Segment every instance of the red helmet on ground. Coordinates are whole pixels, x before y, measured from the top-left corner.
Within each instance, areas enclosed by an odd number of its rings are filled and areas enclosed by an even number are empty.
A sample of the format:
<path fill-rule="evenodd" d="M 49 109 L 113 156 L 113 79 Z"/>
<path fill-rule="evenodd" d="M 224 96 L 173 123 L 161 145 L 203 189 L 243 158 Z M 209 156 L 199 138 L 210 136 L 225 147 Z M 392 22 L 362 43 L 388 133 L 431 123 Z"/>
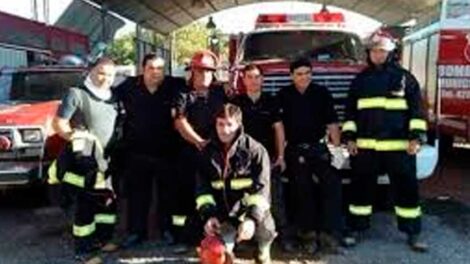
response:
<path fill-rule="evenodd" d="M 190 66 L 192 70 L 193 69 L 197 68 L 200 69 L 206 69 L 215 71 L 217 68 L 218 60 L 216 55 L 212 52 L 208 50 L 202 50 L 204 51 L 199 51 L 194 54 L 191 60 Z"/>
<path fill-rule="evenodd" d="M 386 32 L 381 31 L 377 31 L 379 32 L 374 33 L 368 40 L 366 44 L 368 49 L 377 48 L 387 51 L 392 51 L 396 48 L 396 44 L 395 39 L 391 35 Z"/>
<path fill-rule="evenodd" d="M 225 246 L 222 240 L 215 236 L 207 236 L 202 240 L 199 249 L 198 247 L 198 252 L 201 264 L 226 264 Z"/>

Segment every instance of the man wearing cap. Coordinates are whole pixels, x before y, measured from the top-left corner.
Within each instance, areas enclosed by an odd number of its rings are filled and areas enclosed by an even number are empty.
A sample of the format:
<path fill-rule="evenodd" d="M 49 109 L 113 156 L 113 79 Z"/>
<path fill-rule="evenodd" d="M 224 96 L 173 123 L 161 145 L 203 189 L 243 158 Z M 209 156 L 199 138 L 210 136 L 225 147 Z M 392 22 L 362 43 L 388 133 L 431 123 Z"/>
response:
<path fill-rule="evenodd" d="M 367 49 L 368 67 L 356 77 L 352 84 L 349 97 L 349 103 L 347 108 L 346 121 L 343 126 L 343 137 L 346 141 L 351 155 L 353 197 L 349 207 L 348 223 L 353 232 L 345 241 L 349 244 L 354 245 L 362 232 L 369 228 L 369 221 L 372 211 L 373 191 L 377 181 L 377 175 L 384 173 L 388 174 L 394 193 L 395 205 L 394 209 L 398 224 L 398 229 L 406 234 L 408 244 L 412 250 L 421 252 L 426 251 L 427 246 L 418 239 L 421 229 L 421 209 L 419 202 L 418 185 L 416 171 L 416 155 L 425 140 L 427 125 L 423 115 L 419 83 L 412 74 L 399 66 L 394 60 L 394 51 L 396 47 L 392 37 L 384 33 L 380 32 L 373 35 L 369 41 Z"/>
<path fill-rule="evenodd" d="M 196 167 L 200 160 L 201 156 L 201 150 L 208 144 L 209 140 L 214 133 L 215 115 L 223 106 L 226 100 L 226 95 L 223 87 L 215 83 L 215 73 L 218 59 L 212 52 L 204 50 L 195 53 L 190 62 L 190 76 L 187 89 L 179 93 L 176 99 L 173 112 L 176 128 L 185 142 L 183 146 L 179 160 L 180 162 L 177 183 L 177 190 L 180 195 L 178 198 L 179 206 L 176 206 L 173 214 L 174 226 L 179 226 L 180 232 L 180 236 L 176 238 L 181 242 L 188 243 L 189 233 L 182 231 L 187 229 L 189 216 L 194 215 L 194 211 L 196 207 L 194 203 L 194 191 Z"/>
<path fill-rule="evenodd" d="M 143 74 L 136 77 L 130 77 L 117 87 L 115 91 L 119 99 L 123 103 L 126 113 L 123 132 L 123 139 L 125 147 L 124 172 L 125 181 L 124 190 L 128 200 L 128 231 L 129 235 L 123 243 L 123 247 L 131 247 L 141 243 L 147 239 L 148 232 L 147 227 L 147 221 L 153 194 L 154 184 L 157 189 L 158 213 L 158 221 L 161 232 L 167 235 L 170 228 L 170 220 L 169 209 L 171 201 L 169 189 L 171 173 L 171 165 L 177 150 L 175 146 L 177 135 L 174 130 L 171 112 L 171 107 L 177 92 L 185 86 L 185 80 L 164 75 L 165 60 L 152 53 L 145 56 L 142 63 Z"/>

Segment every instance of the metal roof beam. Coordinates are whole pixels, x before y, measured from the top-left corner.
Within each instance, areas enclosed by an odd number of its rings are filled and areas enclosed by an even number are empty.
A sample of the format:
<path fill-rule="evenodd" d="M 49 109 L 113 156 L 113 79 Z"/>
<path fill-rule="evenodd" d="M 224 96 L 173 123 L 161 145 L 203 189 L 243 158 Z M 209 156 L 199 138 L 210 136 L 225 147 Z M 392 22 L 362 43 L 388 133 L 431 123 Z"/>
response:
<path fill-rule="evenodd" d="M 219 11 L 212 2 L 211 0 L 205 0 L 206 3 L 209 4 L 209 5 L 212 9 L 214 12 L 218 12 Z"/>
<path fill-rule="evenodd" d="M 178 27 L 182 27 L 183 25 L 177 22 L 171 18 L 164 14 L 160 11 L 156 9 L 150 5 L 144 0 L 138 0 L 139 3 L 156 14 L 160 16 L 172 24 L 173 24 Z"/>
<path fill-rule="evenodd" d="M 198 18 L 196 16 L 187 9 L 182 6 L 181 3 L 180 3 L 176 0 L 171 0 L 172 3 L 182 11 L 190 17 L 192 18 L 190 19 L 197 20 Z"/>

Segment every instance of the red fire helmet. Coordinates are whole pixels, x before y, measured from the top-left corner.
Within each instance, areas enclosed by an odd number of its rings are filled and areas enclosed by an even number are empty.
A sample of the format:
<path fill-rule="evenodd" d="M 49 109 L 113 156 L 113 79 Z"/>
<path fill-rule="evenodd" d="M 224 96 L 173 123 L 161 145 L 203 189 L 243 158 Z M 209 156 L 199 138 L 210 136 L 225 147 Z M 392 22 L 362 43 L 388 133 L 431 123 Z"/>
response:
<path fill-rule="evenodd" d="M 225 264 L 226 262 L 225 247 L 223 241 L 219 238 L 215 236 L 207 236 L 202 240 L 199 248 L 198 249 L 199 257 L 202 264 Z"/>
<path fill-rule="evenodd" d="M 215 71 L 217 68 L 218 60 L 216 55 L 212 52 L 208 50 L 203 50 L 195 53 L 192 58 L 191 61 L 190 65 L 191 69 L 195 69 L 197 68 L 202 69 L 206 69 Z"/>

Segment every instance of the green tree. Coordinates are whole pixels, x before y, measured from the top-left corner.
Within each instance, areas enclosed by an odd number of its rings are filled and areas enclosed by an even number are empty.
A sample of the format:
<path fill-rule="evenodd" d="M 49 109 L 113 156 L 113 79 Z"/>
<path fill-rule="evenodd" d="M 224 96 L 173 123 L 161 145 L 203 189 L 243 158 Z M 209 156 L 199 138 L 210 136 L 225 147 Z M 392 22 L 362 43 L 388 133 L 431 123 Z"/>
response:
<path fill-rule="evenodd" d="M 175 31 L 174 36 L 174 48 L 176 64 L 181 65 L 183 64 L 185 59 L 190 58 L 196 51 L 208 48 L 210 32 L 202 22 L 194 22 Z M 115 39 L 108 49 L 108 54 L 114 58 L 118 64 L 128 65 L 129 64 L 134 64 L 136 59 L 136 51 L 135 42 L 136 36 L 134 31 L 117 39 Z M 158 35 L 154 36 L 150 30 L 143 30 L 142 35 L 143 40 L 149 43 L 153 43 L 157 46 L 163 45 L 166 36 Z M 217 28 L 215 33 L 219 40 L 219 50 L 221 57 L 226 57 L 227 52 L 227 40 L 225 35 L 219 30 Z"/>
<path fill-rule="evenodd" d="M 109 47 L 107 52 L 110 56 L 114 58 L 117 64 L 126 65 L 134 64 L 136 59 L 135 37 L 135 33 L 133 32 L 114 40 Z"/>
<path fill-rule="evenodd" d="M 202 23 L 196 22 L 184 27 L 177 30 L 174 35 L 175 41 L 175 48 L 174 52 L 176 52 L 175 56 L 177 64 L 182 64 L 185 58 L 190 58 L 195 51 L 207 48 L 209 32 L 206 28 Z"/>
<path fill-rule="evenodd" d="M 182 28 L 178 29 L 175 33 L 175 41 L 176 63 L 180 65 L 184 62 L 185 59 L 190 58 L 196 51 L 208 48 L 209 44 L 209 36 L 211 35 L 211 31 L 207 29 L 204 23 L 200 22 L 194 22 Z M 226 36 L 218 29 L 216 29 L 215 34 L 219 40 L 219 51 L 220 55 L 224 55 L 228 52 L 227 49 L 227 44 L 228 42 Z"/>

